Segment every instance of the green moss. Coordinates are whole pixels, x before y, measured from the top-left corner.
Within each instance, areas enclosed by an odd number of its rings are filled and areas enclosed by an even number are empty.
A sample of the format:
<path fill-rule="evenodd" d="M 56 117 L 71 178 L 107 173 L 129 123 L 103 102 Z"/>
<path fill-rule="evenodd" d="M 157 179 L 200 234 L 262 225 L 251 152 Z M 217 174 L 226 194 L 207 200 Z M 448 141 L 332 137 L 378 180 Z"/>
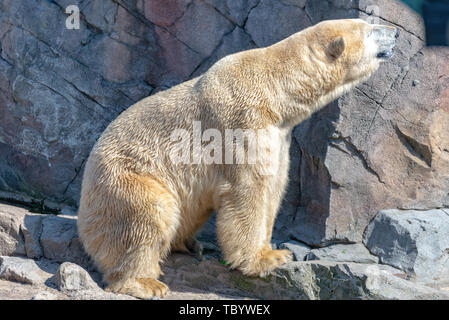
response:
<path fill-rule="evenodd" d="M 16 199 L 10 198 L 0 198 L 0 203 L 3 203 L 11 205 L 18 205 L 28 210 L 32 213 L 47 214 L 51 214 L 58 215 L 60 212 L 60 210 L 50 208 L 45 205 L 44 204 L 44 200 L 39 201 L 33 200 L 31 202 L 27 202 Z"/>
<path fill-rule="evenodd" d="M 231 266 L 231 264 L 222 259 L 219 260 L 219 261 L 222 265 L 227 266 Z"/>
<path fill-rule="evenodd" d="M 248 280 L 250 279 L 249 277 L 245 278 L 244 276 L 232 276 L 231 279 L 232 283 L 237 287 L 245 291 L 252 292 L 256 289 L 256 285 L 250 281 Z"/>
<path fill-rule="evenodd" d="M 279 277 L 277 281 L 278 281 L 278 283 L 285 287 L 287 286 L 291 286 L 286 278 L 282 277 Z"/>
<path fill-rule="evenodd" d="M 272 275 L 271 274 L 263 278 L 259 278 L 262 280 L 267 283 L 270 283 L 272 279 Z"/>

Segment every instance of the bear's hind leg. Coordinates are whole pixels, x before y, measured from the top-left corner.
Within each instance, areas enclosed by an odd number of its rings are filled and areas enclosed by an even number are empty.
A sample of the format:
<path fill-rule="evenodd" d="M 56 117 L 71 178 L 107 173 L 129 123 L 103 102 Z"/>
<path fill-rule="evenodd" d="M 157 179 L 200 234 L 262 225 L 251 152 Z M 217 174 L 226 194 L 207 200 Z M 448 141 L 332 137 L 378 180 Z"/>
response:
<path fill-rule="evenodd" d="M 98 250 L 94 257 L 98 265 L 104 274 L 104 280 L 107 284 L 106 290 L 118 293 L 127 294 L 144 299 L 148 299 L 154 296 L 163 297 L 168 291 L 168 287 L 157 279 L 161 273 L 160 264 L 170 251 L 170 244 L 176 232 L 179 219 L 179 208 L 177 202 L 173 196 L 163 185 L 149 177 L 133 175 L 122 180 L 110 201 L 104 201 L 108 204 L 107 215 L 102 215 L 97 224 L 98 230 L 90 230 L 92 241 L 96 235 L 103 234 L 101 247 L 105 250 Z M 87 247 L 95 242 L 86 241 Z"/>
<path fill-rule="evenodd" d="M 134 253 L 129 254 L 124 258 L 122 263 L 118 265 L 112 270 L 106 273 L 104 279 L 108 284 L 105 290 L 112 292 L 130 295 L 142 299 L 149 299 L 153 297 L 162 297 L 166 295 L 169 289 L 166 285 L 158 280 L 157 279 L 160 274 L 160 266 L 159 268 L 160 255 L 149 248 L 143 246 L 136 249 Z"/>

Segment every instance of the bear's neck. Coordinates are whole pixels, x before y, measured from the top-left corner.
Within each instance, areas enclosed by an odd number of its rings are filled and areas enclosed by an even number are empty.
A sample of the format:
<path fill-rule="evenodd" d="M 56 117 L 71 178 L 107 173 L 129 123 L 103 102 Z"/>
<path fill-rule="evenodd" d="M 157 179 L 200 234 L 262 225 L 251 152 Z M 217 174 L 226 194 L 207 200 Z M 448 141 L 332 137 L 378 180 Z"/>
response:
<path fill-rule="evenodd" d="M 318 56 L 313 52 L 309 50 L 305 50 L 299 52 L 290 48 L 306 47 L 308 46 L 295 46 L 287 41 L 268 48 L 273 51 L 269 54 L 274 60 L 273 67 L 266 70 L 270 70 L 267 76 L 268 81 L 272 90 L 270 96 L 270 106 L 278 112 L 280 121 L 277 125 L 282 127 L 289 126 L 293 127 L 348 91 L 358 83 L 343 84 L 344 72 L 343 68 L 338 64 L 334 64 L 326 63 L 323 58 Z"/>

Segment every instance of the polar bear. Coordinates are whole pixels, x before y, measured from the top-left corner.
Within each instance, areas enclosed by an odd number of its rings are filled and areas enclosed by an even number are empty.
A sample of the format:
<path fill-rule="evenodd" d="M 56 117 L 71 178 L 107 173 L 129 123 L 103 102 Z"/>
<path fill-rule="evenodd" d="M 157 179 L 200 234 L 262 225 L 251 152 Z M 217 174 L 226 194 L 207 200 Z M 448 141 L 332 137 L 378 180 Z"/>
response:
<path fill-rule="evenodd" d="M 273 250 L 270 243 L 273 226 L 288 181 L 289 151 L 292 128 L 306 118 L 369 77 L 379 66 L 381 62 L 391 57 L 399 31 L 393 27 L 369 24 L 359 19 L 325 21 L 293 35 L 269 47 L 249 50 L 227 56 L 217 62 L 203 75 L 141 100 L 118 116 L 106 129 L 93 148 L 85 166 L 78 218 L 79 235 L 85 249 L 103 274 L 108 290 L 141 298 L 162 297 L 167 293 L 168 287 L 157 279 L 161 272 L 160 264 L 170 251 L 188 251 L 197 246 L 195 234 L 215 209 L 217 213 L 217 235 L 225 260 L 246 275 L 264 276 L 282 264 L 292 260 L 289 250 Z M 233 130 L 248 130 L 269 132 L 264 139 L 249 137 L 240 140 L 239 146 L 233 142 L 243 135 L 236 134 L 222 143 L 216 140 Z M 264 151 L 249 164 L 250 144 Z M 216 142 L 213 152 L 207 149 L 207 142 Z"/>

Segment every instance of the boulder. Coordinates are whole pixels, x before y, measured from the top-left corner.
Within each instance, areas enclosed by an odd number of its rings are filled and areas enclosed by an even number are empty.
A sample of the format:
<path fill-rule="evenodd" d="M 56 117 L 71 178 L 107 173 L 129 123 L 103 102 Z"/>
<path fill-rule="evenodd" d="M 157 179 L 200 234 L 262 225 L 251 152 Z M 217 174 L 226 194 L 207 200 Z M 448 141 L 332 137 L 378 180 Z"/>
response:
<path fill-rule="evenodd" d="M 410 277 L 415 277 L 420 281 L 435 281 L 444 279 L 449 280 L 449 209 L 443 209 L 422 211 L 408 210 L 390 210 L 381 210 L 367 228 L 364 242 L 370 251 L 379 257 L 381 263 L 391 265 L 408 273 Z"/>
<path fill-rule="evenodd" d="M 89 259 L 83 248 L 77 233 L 76 217 L 70 216 L 63 216 L 61 215 L 57 216 L 49 215 L 44 218 L 42 222 L 42 232 L 40 238 L 40 245 L 41 245 L 44 257 L 59 262 L 72 262 L 87 266 Z"/>
<path fill-rule="evenodd" d="M 94 290 L 101 290 L 97 284 L 91 277 L 87 271 L 78 265 L 69 262 L 65 262 L 60 266 L 55 275 L 55 282 L 59 290 L 64 291 L 71 291 Z"/>
<path fill-rule="evenodd" d="M 28 211 L 20 207 L 0 203 L 0 255 L 25 255 L 25 247 L 24 240 L 22 236 L 20 231 L 20 227 L 24 218 Z"/>
<path fill-rule="evenodd" d="M 22 233 L 24 237 L 25 250 L 27 257 L 32 258 L 39 258 L 43 256 L 43 252 L 42 248 L 40 244 L 40 238 L 42 231 L 42 220 L 44 219 L 44 215 L 36 215 L 28 214 L 24 217 L 21 229 Z"/>
<path fill-rule="evenodd" d="M 34 260 L 18 257 L 14 257 L 0 256 L 0 278 L 5 280 L 14 281 L 26 284 L 36 284 L 43 283 L 46 278 L 46 273 L 40 269 Z"/>
<path fill-rule="evenodd" d="M 136 298 L 126 295 L 107 292 L 100 288 L 97 283 L 87 271 L 80 266 L 76 264 L 68 262 L 64 262 L 59 268 L 54 275 L 53 280 L 59 290 L 66 295 L 68 299 L 75 300 L 136 300 Z"/>
<path fill-rule="evenodd" d="M 379 260 L 376 256 L 372 255 L 364 245 L 360 243 L 355 244 L 337 244 L 322 248 L 314 249 L 309 252 L 305 258 L 305 260 L 324 260 L 344 262 L 367 263 L 373 264 L 378 263 Z"/>
<path fill-rule="evenodd" d="M 51 260 L 62 263 L 67 261 L 74 262 L 84 265 L 89 265 L 89 259 L 83 249 L 78 236 L 76 222 L 78 217 L 71 215 L 33 214 L 28 210 L 18 206 L 0 203 L 0 255 L 21 255 L 37 259 L 42 257 Z"/>

